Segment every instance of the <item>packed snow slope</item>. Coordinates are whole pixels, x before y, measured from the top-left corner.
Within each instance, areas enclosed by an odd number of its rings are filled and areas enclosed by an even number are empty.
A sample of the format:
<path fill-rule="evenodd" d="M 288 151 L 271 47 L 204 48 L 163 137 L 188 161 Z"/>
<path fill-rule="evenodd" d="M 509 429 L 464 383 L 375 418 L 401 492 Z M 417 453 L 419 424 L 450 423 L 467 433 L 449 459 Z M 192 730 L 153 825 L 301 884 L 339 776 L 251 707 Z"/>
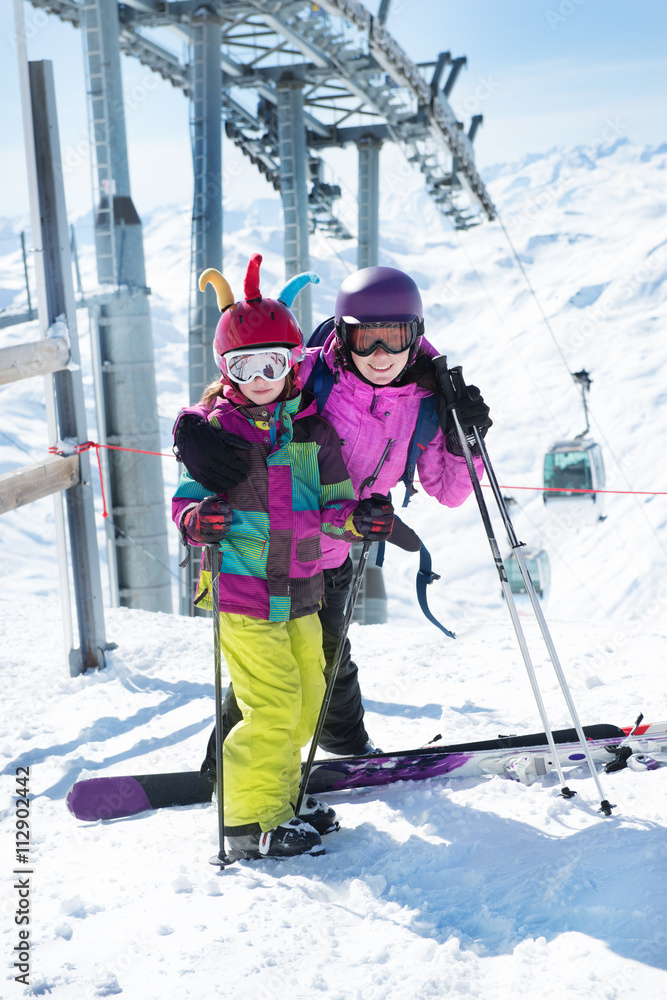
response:
<path fill-rule="evenodd" d="M 326 838 L 327 855 L 281 863 L 238 863 L 220 875 L 208 862 L 218 847 L 214 806 L 166 810 L 108 823 L 80 824 L 65 809 L 66 790 L 82 775 L 143 773 L 198 767 L 214 716 L 211 621 L 107 608 L 107 640 L 117 643 L 102 672 L 70 679 L 64 661 L 52 508 L 48 499 L 0 517 L 0 671 L 5 709 L 0 729 L 5 886 L 2 911 L 4 996 L 49 996 L 62 1000 L 121 994 L 131 1000 L 189 1000 L 304 997 L 367 1000 L 457 997 L 626 1000 L 667 988 L 666 861 L 667 771 L 600 775 L 603 791 L 616 807 L 610 820 L 599 816 L 596 786 L 583 767 L 567 775 L 578 797 L 562 800 L 554 774 L 530 788 L 498 778 L 414 782 L 330 796 L 343 828 Z M 629 725 L 642 709 L 648 721 L 667 721 L 667 676 L 664 669 L 667 587 L 667 476 L 661 456 L 667 434 L 665 148 L 641 150 L 621 142 L 538 155 L 489 171 L 486 178 L 503 220 L 459 235 L 449 232 L 412 174 L 383 152 L 382 261 L 410 271 L 424 292 L 428 337 L 485 394 L 495 422 L 486 441 L 522 541 L 547 549 L 553 584 L 543 606 L 582 722 Z M 351 629 L 372 737 L 385 749 L 419 746 L 440 733 L 449 743 L 540 730 L 540 723 L 474 499 L 455 512 L 443 509 L 419 492 L 404 516 L 426 539 L 441 579 L 430 588 L 431 608 L 458 636 L 447 640 L 421 617 L 414 596 L 415 558 L 389 547 L 385 569 L 390 622 Z M 164 451 L 169 452 L 172 419 L 186 400 L 189 207 L 167 208 L 144 221 Z M 540 487 L 542 456 L 551 443 L 585 429 L 580 397 L 569 373 L 586 368 L 591 373 L 591 436 L 602 445 L 607 474 L 606 520 L 591 524 L 574 511 L 556 518 L 542 503 Z M 238 295 L 248 254 L 263 252 L 263 291 L 276 292 L 282 279 L 280 211 L 275 199 L 247 207 L 241 199 L 226 206 L 225 271 Z M 42 384 L 34 380 L 0 389 L 0 473 L 40 459 L 47 444 Z M 15 910 L 16 768 L 30 766 L 32 844 L 29 988 L 15 981 Z M 323 279 L 315 294 L 316 319 L 330 314 L 337 284 L 354 266 L 354 246 L 313 240 L 313 266 Z M 0 226 L 0 307 L 19 308 L 24 298 L 17 218 Z M 568 726 L 569 716 L 536 626 L 520 609 L 551 723 Z M 84 289 L 95 287 L 88 217 L 77 224 Z M 96 436 L 84 310 L 79 323 L 91 434 Z M 0 331 L 1 347 L 39 336 L 33 324 Z M 175 462 L 164 458 L 165 503 L 176 483 Z M 175 530 L 171 536 L 174 579 L 177 559 Z M 531 281 L 550 330 L 526 284 Z"/>

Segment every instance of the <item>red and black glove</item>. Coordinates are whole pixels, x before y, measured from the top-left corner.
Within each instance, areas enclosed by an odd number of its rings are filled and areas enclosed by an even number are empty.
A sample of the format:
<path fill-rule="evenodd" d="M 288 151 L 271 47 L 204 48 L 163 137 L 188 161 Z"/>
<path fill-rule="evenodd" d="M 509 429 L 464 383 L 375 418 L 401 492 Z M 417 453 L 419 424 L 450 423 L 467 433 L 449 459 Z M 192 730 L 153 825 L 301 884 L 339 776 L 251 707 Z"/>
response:
<path fill-rule="evenodd" d="M 394 509 L 388 497 L 380 494 L 373 493 L 371 497 L 361 500 L 353 512 L 353 522 L 356 529 L 366 541 L 380 541 L 386 539 L 391 535 L 394 517 Z"/>
<path fill-rule="evenodd" d="M 183 529 L 188 541 L 196 545 L 206 545 L 219 543 L 232 525 L 232 508 L 226 500 L 212 498 L 206 498 L 195 507 L 187 511 L 183 519 Z"/>

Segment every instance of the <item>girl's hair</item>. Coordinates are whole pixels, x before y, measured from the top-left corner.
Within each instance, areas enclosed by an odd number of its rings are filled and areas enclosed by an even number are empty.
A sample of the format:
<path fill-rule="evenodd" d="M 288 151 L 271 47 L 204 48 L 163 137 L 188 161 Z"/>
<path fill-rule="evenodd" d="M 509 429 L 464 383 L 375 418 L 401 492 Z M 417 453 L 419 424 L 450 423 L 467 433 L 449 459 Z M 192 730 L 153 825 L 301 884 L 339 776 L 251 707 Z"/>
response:
<path fill-rule="evenodd" d="M 436 368 L 431 357 L 424 351 L 420 350 L 417 354 L 413 363 L 407 366 L 398 378 L 392 383 L 400 386 L 404 385 L 415 384 L 426 389 L 432 393 L 437 394 L 439 390 L 438 385 Z"/>
<path fill-rule="evenodd" d="M 225 384 L 220 379 L 216 379 L 207 385 L 202 394 L 200 402 L 208 407 L 212 406 L 216 398 L 223 396 Z M 287 399 L 291 396 L 294 385 L 294 369 L 291 369 L 285 377 L 285 384 L 282 392 L 277 401 L 282 401 Z M 230 379 L 231 383 L 237 391 L 242 392 L 239 384 Z M 249 399 L 247 403 L 252 403 Z"/>

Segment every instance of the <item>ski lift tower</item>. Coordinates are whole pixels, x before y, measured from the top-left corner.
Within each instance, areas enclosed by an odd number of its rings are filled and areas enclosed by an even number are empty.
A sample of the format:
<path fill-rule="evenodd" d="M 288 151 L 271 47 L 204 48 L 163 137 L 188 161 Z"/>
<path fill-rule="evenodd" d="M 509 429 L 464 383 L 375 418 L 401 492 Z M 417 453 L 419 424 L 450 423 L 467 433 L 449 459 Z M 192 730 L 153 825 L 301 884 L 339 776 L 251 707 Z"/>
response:
<path fill-rule="evenodd" d="M 84 43 L 90 141 L 92 150 L 96 254 L 100 292 L 89 302 L 96 378 L 100 442 L 114 446 L 105 459 L 109 474 L 111 501 L 108 551 L 112 574 L 112 603 L 150 611 L 171 611 L 171 590 L 161 458 L 141 452 L 160 452 L 160 444 L 151 321 L 144 261 L 142 225 L 131 198 L 120 57 L 118 6 L 105 0 L 84 0 L 76 6 Z"/>

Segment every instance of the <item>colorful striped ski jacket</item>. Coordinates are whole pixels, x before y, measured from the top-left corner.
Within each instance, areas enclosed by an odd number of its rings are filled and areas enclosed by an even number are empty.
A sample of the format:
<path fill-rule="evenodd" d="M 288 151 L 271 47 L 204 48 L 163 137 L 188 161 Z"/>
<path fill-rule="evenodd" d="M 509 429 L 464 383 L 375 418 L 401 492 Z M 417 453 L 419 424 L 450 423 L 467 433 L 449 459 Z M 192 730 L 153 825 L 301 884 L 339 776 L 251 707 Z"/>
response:
<path fill-rule="evenodd" d="M 174 431 L 184 411 L 198 414 L 216 426 L 245 438 L 253 445 L 252 451 L 242 453 L 252 467 L 246 480 L 222 495 L 234 509 L 231 528 L 221 543 L 220 610 L 278 622 L 314 613 L 319 609 L 323 588 L 321 533 L 350 542 L 361 540 L 351 520 L 357 502 L 342 456 L 338 436 L 327 420 L 318 415 L 312 394 L 303 392 L 288 400 L 265 405 L 239 405 L 240 394 L 228 389 L 229 396 L 216 399 L 212 409 L 200 403 L 180 412 Z M 211 494 L 184 470 L 172 502 L 172 518 L 180 529 L 186 512 Z M 196 603 L 207 609 L 212 608 L 210 563 L 206 547 L 203 553 Z"/>

